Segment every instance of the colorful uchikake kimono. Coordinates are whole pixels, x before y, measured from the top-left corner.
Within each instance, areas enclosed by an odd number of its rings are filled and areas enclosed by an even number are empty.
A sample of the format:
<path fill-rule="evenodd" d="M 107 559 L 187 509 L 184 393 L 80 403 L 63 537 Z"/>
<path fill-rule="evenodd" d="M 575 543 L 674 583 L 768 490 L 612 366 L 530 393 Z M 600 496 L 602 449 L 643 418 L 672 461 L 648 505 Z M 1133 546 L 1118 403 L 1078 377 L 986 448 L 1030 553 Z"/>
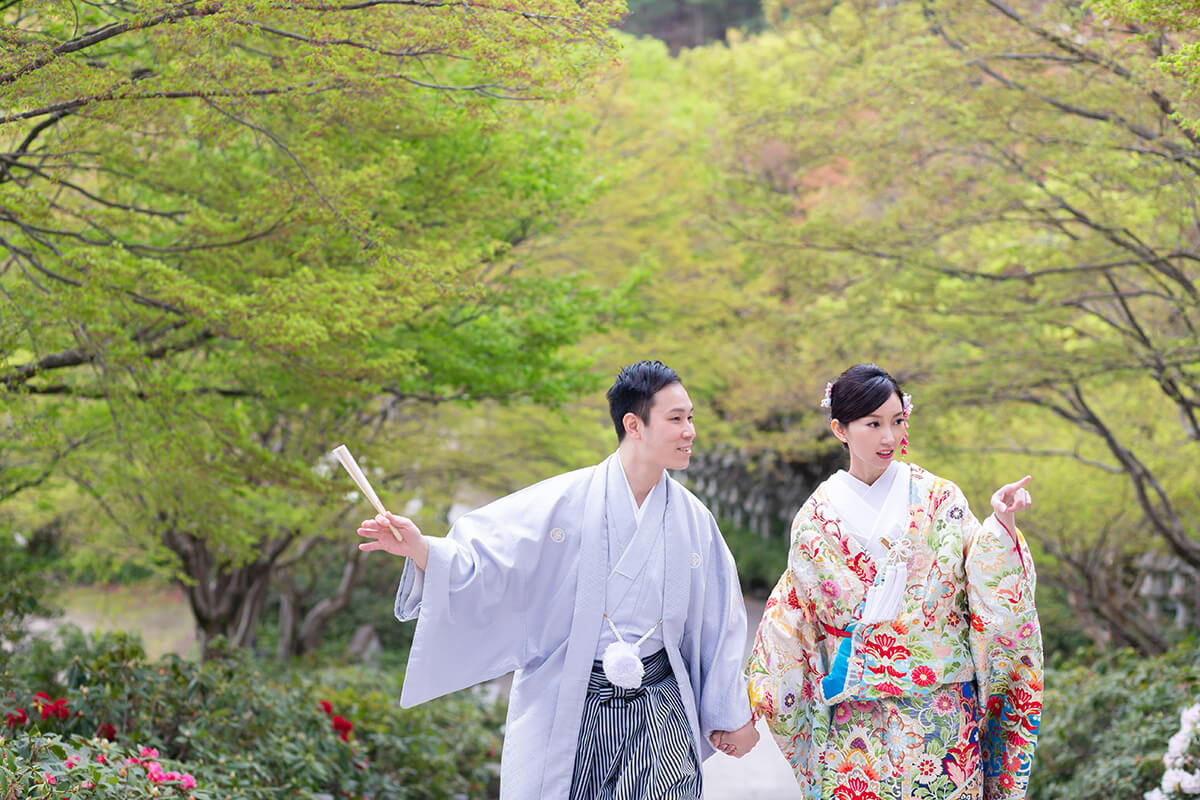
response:
<path fill-rule="evenodd" d="M 870 531 L 871 515 L 840 513 L 849 509 L 845 485 L 831 478 L 816 489 L 794 519 L 788 566 L 768 600 L 748 667 L 749 689 L 756 718 L 765 717 L 806 798 L 826 800 L 1017 800 L 1025 797 L 1042 706 L 1043 662 L 1039 622 L 1034 605 L 1035 574 L 1032 559 L 1020 531 L 1008 532 L 993 516 L 980 524 L 957 486 L 914 465 L 894 463 L 892 501 L 878 513 L 883 518 L 893 511 L 896 525 Z M 905 577 L 896 615 L 890 621 L 859 625 L 867 589 L 880 581 L 887 563 Z"/>
<path fill-rule="evenodd" d="M 614 584 L 622 584 L 621 565 L 645 558 L 613 559 L 609 552 L 609 526 L 619 514 L 624 527 L 636 526 L 616 453 L 598 465 L 560 475 L 500 499 L 459 519 L 446 538 L 430 538 L 430 555 L 425 571 L 406 563 L 394 609 L 399 620 L 418 619 L 400 700 L 404 708 L 515 671 L 509 702 L 501 765 L 501 800 L 566 800 L 571 795 L 580 739 L 597 739 L 588 699 L 597 650 L 604 637 L 604 616 Z M 648 698 L 637 702 L 650 708 L 651 723 L 663 713 L 664 701 L 682 703 L 684 720 L 679 731 L 665 732 L 672 741 L 685 737 L 696 766 L 714 751 L 707 737 L 715 730 L 735 730 L 750 720 L 744 665 L 746 617 L 735 565 L 709 510 L 675 479 L 663 476 L 661 543 L 640 553 L 662 561 L 660 656 L 647 659 Z M 612 755 L 605 746 L 583 758 L 584 781 L 592 780 L 594 760 Z M 661 772 L 664 764 L 634 753 L 635 768 Z M 650 751 L 663 739 L 657 729 L 649 737 Z M 624 786 L 615 796 L 639 797 L 637 786 L 628 794 Z"/>

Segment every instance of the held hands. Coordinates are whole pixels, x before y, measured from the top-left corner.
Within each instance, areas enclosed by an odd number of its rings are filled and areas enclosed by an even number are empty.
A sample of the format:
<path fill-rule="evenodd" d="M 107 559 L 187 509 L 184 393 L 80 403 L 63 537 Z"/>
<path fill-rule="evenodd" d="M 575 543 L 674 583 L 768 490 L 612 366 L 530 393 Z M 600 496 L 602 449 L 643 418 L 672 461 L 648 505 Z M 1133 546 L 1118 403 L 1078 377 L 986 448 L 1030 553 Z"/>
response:
<path fill-rule="evenodd" d="M 428 542 L 413 522 L 405 517 L 394 515 L 389 512 L 364 520 L 357 530 L 358 535 L 373 541 L 359 543 L 359 549 L 365 551 L 383 550 L 394 555 L 410 558 L 421 570 L 425 569 L 428 560 L 429 548 Z M 393 533 L 392 528 L 400 534 L 399 541 Z"/>
<path fill-rule="evenodd" d="M 991 496 L 991 504 L 994 510 L 997 520 L 1011 532 L 1015 525 L 1015 513 L 1031 507 L 1032 503 L 1031 494 L 1024 488 L 1033 478 L 1028 475 L 1015 482 L 1002 486 Z"/>
<path fill-rule="evenodd" d="M 757 743 L 760 737 L 752 719 L 736 731 L 713 731 L 710 735 L 710 741 L 715 749 L 733 757 L 740 758 L 747 754 Z"/>

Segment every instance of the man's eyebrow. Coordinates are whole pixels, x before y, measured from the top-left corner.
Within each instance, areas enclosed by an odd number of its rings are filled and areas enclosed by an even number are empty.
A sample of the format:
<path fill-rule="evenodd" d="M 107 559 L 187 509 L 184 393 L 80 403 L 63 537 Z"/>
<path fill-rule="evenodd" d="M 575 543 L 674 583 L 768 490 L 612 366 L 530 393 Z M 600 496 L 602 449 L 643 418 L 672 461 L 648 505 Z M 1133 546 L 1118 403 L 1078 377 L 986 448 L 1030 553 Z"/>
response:
<path fill-rule="evenodd" d="M 685 411 L 690 412 L 694 411 L 694 406 L 689 407 L 676 407 L 669 409 L 666 413 L 670 414 L 672 413 Z"/>

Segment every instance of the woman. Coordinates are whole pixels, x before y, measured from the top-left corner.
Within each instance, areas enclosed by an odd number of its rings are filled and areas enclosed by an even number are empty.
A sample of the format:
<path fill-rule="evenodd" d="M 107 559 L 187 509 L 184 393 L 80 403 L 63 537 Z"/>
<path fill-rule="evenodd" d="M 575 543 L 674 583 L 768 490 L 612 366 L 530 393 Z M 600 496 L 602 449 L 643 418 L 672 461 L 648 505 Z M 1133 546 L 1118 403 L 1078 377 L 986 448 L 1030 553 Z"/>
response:
<path fill-rule="evenodd" d="M 1043 683 L 1040 628 L 1034 604 L 1035 575 L 1031 556 L 1014 522 L 1014 513 L 1029 507 L 1028 476 L 997 491 L 991 499 L 994 513 L 980 524 L 957 485 L 896 458 L 905 451 L 911 402 L 892 377 L 875 365 L 856 365 L 826 389 L 832 430 L 849 450 L 850 466 L 822 483 L 799 511 L 793 523 L 788 567 L 769 598 L 748 667 L 751 701 L 756 717 L 764 717 L 807 797 L 842 800 L 907 800 L 919 798 L 992 800 L 1024 797 L 1037 736 Z"/>

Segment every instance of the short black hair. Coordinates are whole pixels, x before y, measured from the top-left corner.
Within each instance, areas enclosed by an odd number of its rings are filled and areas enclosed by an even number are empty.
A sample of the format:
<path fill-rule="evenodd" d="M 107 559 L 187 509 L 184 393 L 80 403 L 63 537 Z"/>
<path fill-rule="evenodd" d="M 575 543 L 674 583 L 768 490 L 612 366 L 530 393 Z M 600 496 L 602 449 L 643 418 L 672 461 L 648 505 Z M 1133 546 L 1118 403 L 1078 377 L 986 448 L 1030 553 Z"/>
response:
<path fill-rule="evenodd" d="M 674 370 L 657 360 L 651 361 L 643 360 L 623 368 L 606 394 L 609 403 L 610 413 L 620 443 L 625 435 L 623 420 L 625 415 L 632 412 L 644 422 L 648 420 L 654 396 L 661 389 L 674 383 L 681 383 L 680 377 Z"/>
<path fill-rule="evenodd" d="M 833 384 L 830 393 L 830 417 L 845 425 L 855 420 L 869 415 L 882 405 L 894 394 L 903 402 L 903 394 L 897 381 L 883 369 L 874 364 L 857 364 L 844 371 Z"/>

